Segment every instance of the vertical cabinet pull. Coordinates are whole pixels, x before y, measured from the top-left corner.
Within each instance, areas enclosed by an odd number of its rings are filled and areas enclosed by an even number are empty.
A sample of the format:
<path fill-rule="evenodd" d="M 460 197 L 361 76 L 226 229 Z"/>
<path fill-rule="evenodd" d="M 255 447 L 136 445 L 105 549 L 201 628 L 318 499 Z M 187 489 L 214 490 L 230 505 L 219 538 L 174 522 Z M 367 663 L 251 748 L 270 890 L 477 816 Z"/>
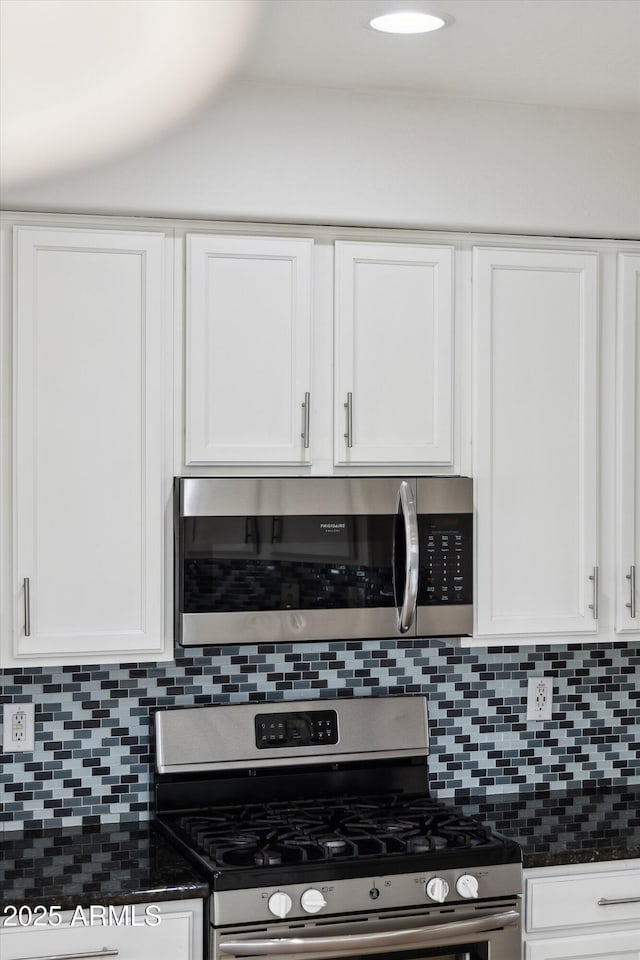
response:
<path fill-rule="evenodd" d="M 347 447 L 350 448 L 353 446 L 353 421 L 352 417 L 353 405 L 353 397 L 352 392 L 347 392 L 347 400 L 344 405 L 346 412 L 346 422 L 347 428 L 344 436 L 347 442 Z"/>
<path fill-rule="evenodd" d="M 637 613 L 636 608 L 636 568 L 633 564 L 629 569 L 629 574 L 626 575 L 626 579 L 630 582 L 630 602 L 626 603 L 626 607 L 630 609 L 630 618 L 636 618 Z"/>
<path fill-rule="evenodd" d="M 304 395 L 304 400 L 302 404 L 303 414 L 303 431 L 301 435 L 304 449 L 309 449 L 310 443 L 310 392 L 306 391 Z"/>
<path fill-rule="evenodd" d="M 588 607 L 593 611 L 593 617 L 596 621 L 598 618 L 599 586 L 599 569 L 596 565 L 593 569 L 593 574 L 588 577 L 593 582 L 593 601 Z"/>
<path fill-rule="evenodd" d="M 31 633 L 30 610 L 30 578 L 26 577 L 24 579 L 24 629 L 25 637 L 30 637 Z"/>

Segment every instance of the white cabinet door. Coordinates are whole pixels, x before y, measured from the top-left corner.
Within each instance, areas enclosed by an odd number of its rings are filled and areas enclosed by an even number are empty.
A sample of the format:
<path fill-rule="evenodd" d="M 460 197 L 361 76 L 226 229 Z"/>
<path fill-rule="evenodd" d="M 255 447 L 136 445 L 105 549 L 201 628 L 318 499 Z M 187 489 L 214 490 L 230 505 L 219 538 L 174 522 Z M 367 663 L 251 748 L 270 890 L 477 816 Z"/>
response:
<path fill-rule="evenodd" d="M 595 595 L 597 558 L 597 463 L 598 255 L 555 251 L 474 248 L 474 448 L 477 524 L 477 636 L 595 633 L 597 626 Z"/>
<path fill-rule="evenodd" d="M 525 960 L 640 960 L 640 930 L 624 932 L 616 932 L 589 934 L 582 936 L 573 936 L 549 940 L 544 940 L 527 942 L 525 948 Z"/>
<path fill-rule="evenodd" d="M 164 515 L 170 501 L 170 462 L 165 445 L 171 391 L 164 385 L 171 369 L 171 330 L 165 319 L 164 235 L 147 233 L 18 227 L 14 234 L 14 643 L 7 662 L 57 663 L 164 658 Z"/>
<path fill-rule="evenodd" d="M 96 904 L 61 913 L 57 908 L 50 910 L 22 908 L 20 917 L 15 917 L 10 909 L 0 919 L 0 957 L 4 960 L 96 960 L 102 957 L 116 957 L 120 960 L 203 960 L 203 900 L 188 900 L 103 906 Z"/>
<path fill-rule="evenodd" d="M 453 248 L 421 245 L 346 242 L 335 244 L 335 379 L 334 456 L 336 464 L 395 465 L 452 465 L 453 459 L 453 307 L 452 302 Z"/>
<path fill-rule="evenodd" d="M 617 519 L 616 624 L 617 632 L 640 631 L 640 255 L 618 255 L 618 347 L 619 377 L 617 449 L 618 472 Z"/>
<path fill-rule="evenodd" d="M 312 240 L 291 238 L 191 235 L 187 236 L 186 461 L 188 465 L 227 464 L 304 464 L 310 460 L 309 422 Z"/>

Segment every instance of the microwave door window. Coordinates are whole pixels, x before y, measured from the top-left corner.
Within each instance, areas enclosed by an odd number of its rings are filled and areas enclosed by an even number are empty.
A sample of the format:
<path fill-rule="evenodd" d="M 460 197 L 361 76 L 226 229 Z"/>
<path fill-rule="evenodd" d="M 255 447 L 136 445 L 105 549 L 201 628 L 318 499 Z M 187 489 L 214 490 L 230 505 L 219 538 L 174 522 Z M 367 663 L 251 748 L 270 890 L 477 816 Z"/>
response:
<path fill-rule="evenodd" d="M 394 605 L 392 557 L 390 546 L 393 541 L 394 517 L 381 515 L 353 516 L 306 516 L 216 517 L 189 517 L 183 519 L 183 613 L 369 608 Z"/>
<path fill-rule="evenodd" d="M 349 516 L 282 516 L 270 518 L 271 528 L 269 554 L 274 559 L 308 562 L 319 560 L 327 560 L 334 562 L 359 563 L 362 545 L 358 541 L 357 517 Z"/>
<path fill-rule="evenodd" d="M 213 556 L 238 557 L 257 555 L 260 551 L 260 532 L 257 519 L 253 517 L 187 517 L 182 519 L 183 527 L 183 541 L 185 558 L 204 558 Z"/>

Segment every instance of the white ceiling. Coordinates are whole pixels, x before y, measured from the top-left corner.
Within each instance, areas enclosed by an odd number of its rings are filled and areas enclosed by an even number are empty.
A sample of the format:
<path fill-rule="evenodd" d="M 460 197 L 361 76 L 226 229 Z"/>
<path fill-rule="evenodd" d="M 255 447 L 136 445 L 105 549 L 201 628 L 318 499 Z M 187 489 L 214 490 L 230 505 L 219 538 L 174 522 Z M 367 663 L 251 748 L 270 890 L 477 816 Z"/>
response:
<path fill-rule="evenodd" d="M 241 77 L 257 80 L 353 89 L 395 90 L 430 96 L 502 101 L 624 111 L 640 111 L 640 0 L 428 0 L 259 0 L 260 20 L 239 72 Z M 363 26 L 374 13 L 392 9 L 418 9 L 450 15 L 456 22 L 435 34 L 397 37 L 381 34 Z"/>

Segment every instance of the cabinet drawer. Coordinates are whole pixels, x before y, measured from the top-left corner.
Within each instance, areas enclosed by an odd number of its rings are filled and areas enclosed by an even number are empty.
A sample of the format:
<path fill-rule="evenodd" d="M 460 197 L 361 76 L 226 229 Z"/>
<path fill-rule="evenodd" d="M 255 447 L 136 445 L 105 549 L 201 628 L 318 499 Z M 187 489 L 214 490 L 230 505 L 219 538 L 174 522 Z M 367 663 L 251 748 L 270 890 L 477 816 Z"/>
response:
<path fill-rule="evenodd" d="M 91 908 L 63 913 L 60 924 L 54 917 L 51 925 L 33 926 L 9 926 L 6 914 L 4 924 L 0 929 L 0 955 L 3 960 L 42 960 L 46 958 L 82 960 L 147 960 L 152 957 L 156 960 L 200 960 L 202 953 L 202 907 L 199 901 L 185 901 L 168 909 L 161 904 L 139 904 L 123 906 Z"/>
<path fill-rule="evenodd" d="M 594 934 L 583 936 L 574 936 L 534 941 L 525 945 L 525 960 L 640 960 L 640 931 Z"/>
<path fill-rule="evenodd" d="M 640 920 L 640 870 L 531 879 L 527 880 L 527 906 L 526 925 L 529 932 L 552 929 Z"/>

